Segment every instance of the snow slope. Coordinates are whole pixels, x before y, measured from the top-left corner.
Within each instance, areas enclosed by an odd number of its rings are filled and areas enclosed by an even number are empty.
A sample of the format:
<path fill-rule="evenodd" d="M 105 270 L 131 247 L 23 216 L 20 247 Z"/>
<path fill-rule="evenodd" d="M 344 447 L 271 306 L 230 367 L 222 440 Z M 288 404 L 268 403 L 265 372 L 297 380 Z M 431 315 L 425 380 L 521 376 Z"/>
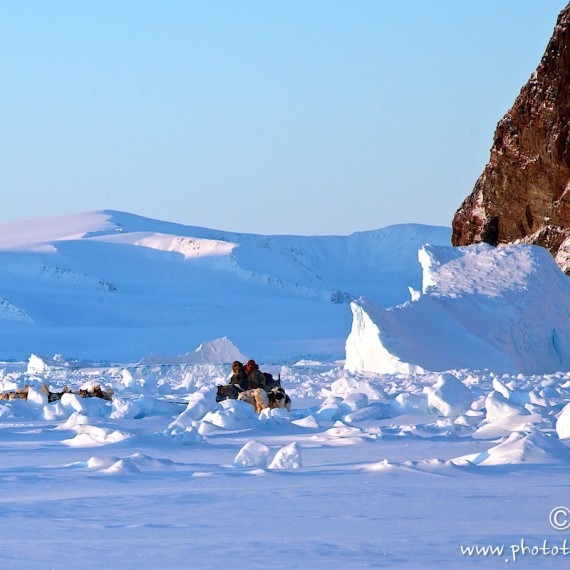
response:
<path fill-rule="evenodd" d="M 92 360 L 136 361 L 150 353 L 174 356 L 186 353 L 204 341 L 227 337 L 248 355 L 258 358 L 286 358 L 295 355 L 344 355 L 344 343 L 350 328 L 349 300 L 363 295 L 389 306 L 406 301 L 408 286 L 420 287 L 421 271 L 416 261 L 417 249 L 425 243 L 440 244 L 449 243 L 450 229 L 407 224 L 345 236 L 265 236 L 226 232 L 159 221 L 112 210 L 0 224 L 0 358 L 25 359 L 30 353 L 57 354 Z"/>
<path fill-rule="evenodd" d="M 435 371 L 466 368 L 530 374 L 570 370 L 570 281 L 559 269 L 546 249 L 533 246 L 517 245 L 494 248 L 484 245 L 461 248 L 426 246 L 421 249 L 419 257 L 423 270 L 422 292 L 412 292 L 413 300 L 402 305 L 385 309 L 367 298 L 352 302 L 353 326 L 346 345 L 346 368 L 353 370 L 367 370 L 381 373 Z"/>

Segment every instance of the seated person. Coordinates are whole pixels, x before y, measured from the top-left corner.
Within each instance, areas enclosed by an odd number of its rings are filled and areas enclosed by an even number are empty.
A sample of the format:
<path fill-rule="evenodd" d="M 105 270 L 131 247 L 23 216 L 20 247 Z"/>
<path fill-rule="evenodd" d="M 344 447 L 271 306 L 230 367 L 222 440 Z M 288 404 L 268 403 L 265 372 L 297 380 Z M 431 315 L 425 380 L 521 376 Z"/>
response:
<path fill-rule="evenodd" d="M 261 388 L 267 391 L 266 380 L 264 374 L 260 371 L 258 366 L 254 360 L 249 360 L 245 367 L 247 374 L 249 382 L 249 387 L 252 389 Z"/>
<path fill-rule="evenodd" d="M 230 383 L 238 387 L 242 390 L 247 390 L 251 388 L 249 381 L 248 375 L 244 369 L 244 367 L 242 363 L 238 361 L 233 361 L 232 368 L 233 374 L 230 380 Z"/>

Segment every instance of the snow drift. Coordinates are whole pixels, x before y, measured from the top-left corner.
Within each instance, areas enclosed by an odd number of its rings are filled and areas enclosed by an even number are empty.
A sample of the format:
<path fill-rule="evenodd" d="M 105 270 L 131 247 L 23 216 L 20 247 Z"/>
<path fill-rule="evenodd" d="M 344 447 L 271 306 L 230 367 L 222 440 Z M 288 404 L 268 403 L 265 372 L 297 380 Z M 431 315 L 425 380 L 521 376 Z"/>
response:
<path fill-rule="evenodd" d="M 177 356 L 167 356 L 152 354 L 146 356 L 138 363 L 142 365 L 149 365 L 164 364 L 177 365 L 203 363 L 204 364 L 218 364 L 229 363 L 236 360 L 245 362 L 247 359 L 231 341 L 226 337 L 204 342 L 194 351 Z"/>
<path fill-rule="evenodd" d="M 488 369 L 500 372 L 541 373 L 570 370 L 570 282 L 557 266 L 548 251 L 537 246 L 513 245 L 495 248 L 483 244 L 460 248 L 424 246 L 418 254 L 423 271 L 422 292 L 412 291 L 412 301 L 386 310 L 372 301 L 362 298 L 352 302 L 353 326 L 346 343 L 346 369 L 363 370 L 381 373 L 409 373 L 425 371 L 444 371 L 454 369 Z"/>

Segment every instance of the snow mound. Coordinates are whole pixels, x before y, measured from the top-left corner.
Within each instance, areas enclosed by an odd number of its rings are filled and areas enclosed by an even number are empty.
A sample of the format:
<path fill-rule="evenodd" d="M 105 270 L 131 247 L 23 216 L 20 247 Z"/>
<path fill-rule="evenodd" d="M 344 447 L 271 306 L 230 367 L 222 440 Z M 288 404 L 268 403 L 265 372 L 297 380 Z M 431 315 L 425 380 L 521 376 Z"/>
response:
<path fill-rule="evenodd" d="M 382 388 L 373 382 L 369 381 L 368 382 L 344 377 L 346 378 L 341 378 L 331 383 L 330 389 L 331 395 L 343 397 L 359 392 L 362 393 L 371 399 L 381 399 L 385 397 L 385 393 L 383 392 Z"/>
<path fill-rule="evenodd" d="M 556 422 L 556 431 L 560 439 L 570 438 L 570 404 L 569 402 L 562 410 Z"/>
<path fill-rule="evenodd" d="M 240 400 L 227 399 L 218 404 L 219 409 L 208 412 L 203 418 L 198 429 L 199 435 L 205 435 L 220 428 L 224 430 L 234 430 L 247 429 L 259 421 L 259 415 L 255 413 L 252 405 Z"/>
<path fill-rule="evenodd" d="M 302 455 L 301 448 L 298 443 L 294 442 L 290 444 L 278 450 L 278 451 L 272 461 L 269 465 L 269 469 L 278 470 L 290 470 L 302 468 Z"/>
<path fill-rule="evenodd" d="M 82 367 L 89 367 L 89 364 L 75 360 L 68 361 L 62 354 L 56 354 L 52 357 L 41 356 L 32 353 L 28 359 L 27 374 L 33 375 L 40 374 L 45 374 L 54 370 L 55 369 L 66 369 L 70 371 Z"/>
<path fill-rule="evenodd" d="M 487 396 L 485 401 L 486 415 L 486 420 L 490 422 L 501 420 L 509 416 L 528 415 L 528 411 L 507 399 L 499 392 L 493 391 Z"/>
<path fill-rule="evenodd" d="M 97 241 L 102 241 L 133 245 L 147 248 L 162 252 L 167 252 L 180 254 L 186 260 L 206 259 L 207 258 L 218 259 L 230 256 L 237 244 L 219 240 L 211 239 L 206 239 L 168 234 L 147 232 L 131 232 L 127 234 L 118 234 L 114 235 L 97 237 Z"/>
<path fill-rule="evenodd" d="M 74 429 L 77 431 L 77 435 L 73 438 L 65 440 L 61 442 L 71 447 L 89 447 L 113 444 L 128 438 L 129 435 L 118 430 L 87 425 L 77 425 Z"/>
<path fill-rule="evenodd" d="M 204 342 L 194 351 L 181 355 L 173 357 L 151 354 L 141 359 L 139 364 L 144 365 L 169 364 L 169 365 L 200 364 L 220 364 L 229 363 L 237 360 L 244 363 L 247 359 L 241 352 L 226 336 L 218 339 Z"/>
<path fill-rule="evenodd" d="M 449 374 L 442 374 L 436 383 L 431 387 L 425 387 L 423 391 L 427 394 L 429 409 L 445 417 L 456 417 L 461 415 L 470 409 L 473 399 L 471 392 L 460 380 Z"/>
<path fill-rule="evenodd" d="M 423 370 L 442 371 L 457 369 L 490 369 L 498 372 L 536 374 L 570 370 L 570 283 L 546 249 L 527 245 L 509 245 L 497 248 L 481 244 L 467 247 L 423 246 L 418 255 L 423 271 L 422 294 L 414 294 L 414 300 L 386 310 L 364 297 L 351 303 L 353 314 L 352 330 L 346 342 L 346 370 L 385 373 L 417 373 Z"/>
<path fill-rule="evenodd" d="M 76 412 L 91 417 L 106 417 L 109 412 L 110 402 L 97 398 L 83 398 L 75 394 L 69 393 L 64 393 L 59 403 L 65 408 L 71 410 L 70 413 Z"/>
<path fill-rule="evenodd" d="M 483 452 L 465 456 L 452 460 L 452 463 L 460 466 L 471 465 L 493 466 L 519 464 L 570 464 L 570 450 L 554 437 L 549 436 L 539 431 L 533 431 L 527 434 L 514 432 L 503 442 Z"/>
<path fill-rule="evenodd" d="M 139 419 L 142 415 L 142 410 L 136 401 L 117 397 L 114 397 L 112 403 L 113 410 L 110 416 L 111 419 Z"/>
<path fill-rule="evenodd" d="M 87 462 L 87 468 L 91 470 L 95 470 L 105 474 L 111 474 L 130 473 L 135 474 L 145 472 L 158 472 L 170 470 L 178 465 L 174 462 L 167 459 L 159 459 L 139 453 L 135 453 L 125 458 L 111 458 L 107 459 L 98 457 L 91 457 Z"/>
<path fill-rule="evenodd" d="M 46 395 L 40 391 L 31 386 L 28 387 L 27 400 L 28 404 L 34 405 L 42 408 L 48 403 L 48 399 Z"/>
<path fill-rule="evenodd" d="M 234 460 L 234 465 L 241 467 L 258 467 L 265 468 L 267 465 L 267 458 L 271 450 L 264 444 L 258 441 L 249 441 L 239 451 Z"/>
<path fill-rule="evenodd" d="M 190 395 L 188 399 L 188 403 L 186 409 L 168 426 L 167 431 L 169 434 L 177 433 L 182 430 L 192 427 L 194 422 L 202 419 L 208 413 L 214 410 L 217 405 L 215 398 L 215 388 L 202 388 L 202 389 Z"/>
<path fill-rule="evenodd" d="M 293 420 L 291 423 L 300 427 L 304 428 L 315 429 L 319 427 L 319 424 L 316 419 L 312 415 L 308 415 L 297 420 Z"/>
<path fill-rule="evenodd" d="M 508 435 L 513 432 L 520 432 L 531 431 L 539 424 L 543 424 L 544 420 L 540 414 L 532 414 L 524 407 L 520 406 L 504 397 L 500 392 L 491 391 L 484 400 L 485 412 L 486 410 L 485 418 L 480 424 L 473 435 L 474 439 L 493 439 Z"/>
<path fill-rule="evenodd" d="M 360 422 L 364 421 L 384 419 L 389 417 L 389 407 L 385 404 L 377 402 L 349 413 L 345 416 L 343 421 L 350 423 Z"/>

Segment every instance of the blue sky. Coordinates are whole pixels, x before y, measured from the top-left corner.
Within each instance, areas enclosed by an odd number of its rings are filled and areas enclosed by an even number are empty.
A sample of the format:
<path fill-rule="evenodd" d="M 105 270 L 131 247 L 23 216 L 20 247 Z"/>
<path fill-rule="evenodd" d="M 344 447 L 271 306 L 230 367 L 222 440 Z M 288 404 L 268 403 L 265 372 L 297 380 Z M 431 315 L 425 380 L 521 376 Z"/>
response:
<path fill-rule="evenodd" d="M 342 234 L 410 222 L 450 226 L 454 212 L 469 193 L 487 161 L 494 128 L 538 64 L 565 1 L 547 0 L 385 0 L 180 1 L 176 0 L 0 0 L 0 129 L 0 222 L 100 209 L 117 209 L 179 223 L 255 233 Z"/>

